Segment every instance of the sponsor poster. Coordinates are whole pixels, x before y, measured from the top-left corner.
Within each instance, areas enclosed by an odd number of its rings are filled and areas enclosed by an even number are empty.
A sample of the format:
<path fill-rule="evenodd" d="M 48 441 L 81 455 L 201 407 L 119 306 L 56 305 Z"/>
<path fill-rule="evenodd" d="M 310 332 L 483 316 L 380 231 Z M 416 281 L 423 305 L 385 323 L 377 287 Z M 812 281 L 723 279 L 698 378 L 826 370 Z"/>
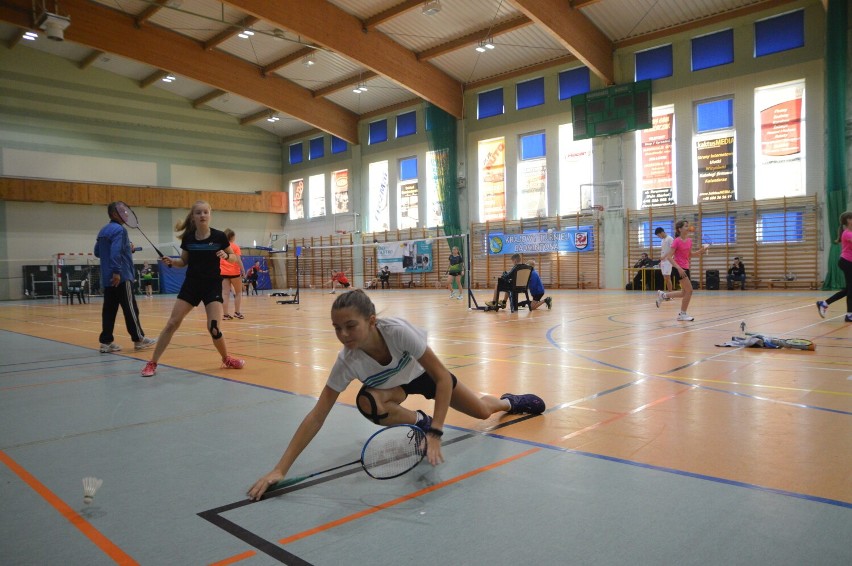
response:
<path fill-rule="evenodd" d="M 379 268 L 387 265 L 392 273 L 423 273 L 432 271 L 432 240 L 414 240 L 398 242 L 380 243 L 376 245 L 377 264 Z"/>
<path fill-rule="evenodd" d="M 317 174 L 309 177 L 310 213 L 310 217 L 320 217 L 326 215 L 325 196 L 325 174 Z"/>
<path fill-rule="evenodd" d="M 734 139 L 733 135 L 704 139 L 696 141 L 696 154 L 698 186 L 698 202 L 707 202 L 733 200 L 734 196 Z"/>
<path fill-rule="evenodd" d="M 547 217 L 546 182 L 546 160 L 543 158 L 523 161 L 519 164 L 518 181 L 518 212 L 520 218 Z"/>
<path fill-rule="evenodd" d="M 349 189 L 348 170 L 340 170 L 332 172 L 333 210 L 333 214 L 345 213 L 349 211 Z"/>
<path fill-rule="evenodd" d="M 488 253 L 492 255 L 501 255 L 519 253 L 589 252 L 594 250 L 593 226 L 582 226 L 575 228 L 568 228 L 560 231 L 546 232 L 535 232 L 519 234 L 488 233 Z"/>
<path fill-rule="evenodd" d="M 640 131 L 642 177 L 641 181 L 642 199 L 642 207 L 673 205 L 674 201 L 672 188 L 673 184 L 673 136 L 673 112 L 653 117 L 652 128 Z"/>
<path fill-rule="evenodd" d="M 398 202 L 399 216 L 398 229 L 414 228 L 417 227 L 419 218 L 418 199 L 418 182 L 414 181 L 404 182 L 399 184 L 399 198 Z"/>
<path fill-rule="evenodd" d="M 505 191 L 505 141 L 503 137 L 480 141 L 478 147 L 478 152 L 480 184 L 480 221 L 503 220 L 506 214 Z"/>
<path fill-rule="evenodd" d="M 773 198 L 785 196 L 800 196 L 805 194 L 804 175 L 804 160 L 802 140 L 803 134 L 803 109 L 804 81 L 756 90 L 755 106 L 758 110 L 758 123 L 760 140 L 756 166 L 756 199 Z"/>
<path fill-rule="evenodd" d="M 303 199 L 304 193 L 304 179 L 299 179 L 290 182 L 290 192 L 292 200 L 292 204 L 290 214 L 290 219 L 300 219 L 304 218 L 304 203 Z"/>
<path fill-rule="evenodd" d="M 427 174 L 426 178 L 427 210 L 427 226 L 431 227 L 443 225 L 443 209 L 438 190 L 438 183 L 441 170 L 446 170 L 447 150 L 439 150 L 426 152 L 426 160 Z"/>
<path fill-rule="evenodd" d="M 378 231 L 386 231 L 390 229 L 389 201 L 388 188 L 388 160 L 368 164 L 369 166 L 369 190 L 371 206 L 373 210 L 370 219 L 370 230 L 375 232 Z"/>

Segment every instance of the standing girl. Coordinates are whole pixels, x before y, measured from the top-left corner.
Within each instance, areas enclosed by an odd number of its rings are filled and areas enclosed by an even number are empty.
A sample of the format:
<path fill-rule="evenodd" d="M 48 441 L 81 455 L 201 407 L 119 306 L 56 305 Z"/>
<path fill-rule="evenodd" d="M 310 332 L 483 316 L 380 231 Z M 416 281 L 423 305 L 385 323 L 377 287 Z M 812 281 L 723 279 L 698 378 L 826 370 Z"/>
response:
<path fill-rule="evenodd" d="M 460 300 L 462 299 L 462 294 L 460 280 L 462 274 L 464 261 L 457 246 L 453 246 L 449 260 L 449 267 L 447 271 L 448 281 L 448 288 L 451 292 L 449 299 L 456 298 Z"/>
<path fill-rule="evenodd" d="M 150 377 L 156 374 L 158 361 L 185 317 L 200 303 L 204 302 L 207 319 L 207 328 L 222 359 L 222 368 L 241 369 L 246 361 L 229 356 L 220 327 L 222 317 L 222 278 L 219 271 L 220 258 L 233 262 L 239 259 L 233 252 L 225 233 L 210 227 L 211 207 L 206 201 L 197 201 L 184 220 L 174 227 L 180 234 L 182 254 L 177 260 L 166 256 L 162 261 L 170 267 L 187 267 L 186 277 L 178 295 L 168 322 L 162 332 L 152 357 L 140 374 L 144 377 Z"/>
<path fill-rule="evenodd" d="M 228 239 L 230 248 L 236 257 L 236 261 L 231 261 L 224 258 L 220 259 L 220 272 L 222 279 L 223 318 L 231 321 L 234 317 L 238 319 L 243 319 L 244 317 L 241 313 L 241 299 L 243 287 L 242 279 L 244 274 L 240 248 L 235 242 L 235 235 L 234 231 L 230 229 L 226 229 L 224 233 Z M 229 313 L 228 305 L 230 296 L 232 289 L 234 296 L 234 306 L 235 310 L 233 318 Z"/>
<path fill-rule="evenodd" d="M 153 284 L 153 271 L 148 262 L 147 261 L 143 263 L 143 268 L 141 272 L 144 289 L 147 298 L 152 298 L 152 294 L 153 290 L 152 286 Z"/>
<path fill-rule="evenodd" d="M 377 318 L 374 305 L 361 289 L 338 296 L 332 306 L 331 317 L 336 336 L 343 346 L 315 406 L 302 421 L 278 463 L 271 471 L 256 481 L 248 492 L 249 498 L 257 500 L 273 484 L 283 479 L 293 463 L 320 430 L 341 392 L 355 379 L 364 383 L 356 397 L 356 406 L 365 417 L 379 425 L 413 424 L 427 432 L 427 457 L 432 466 L 443 462 L 441 439 L 445 418 L 450 407 L 475 418 L 484 419 L 497 412 L 541 414 L 546 408 L 543 400 L 532 394 L 519 395 L 505 394 L 499 399 L 488 394 L 480 397 L 449 372 L 427 344 L 426 333 L 404 320 L 395 318 Z M 434 400 L 434 417 L 405 408 L 402 404 L 410 393 Z"/>
<path fill-rule="evenodd" d="M 656 302 L 658 309 L 662 301 L 669 299 L 682 298 L 680 311 L 677 318 L 678 321 L 693 321 L 694 317 L 690 316 L 687 311 L 693 291 L 690 275 L 690 259 L 693 241 L 689 236 L 690 230 L 688 221 L 682 220 L 675 224 L 675 235 L 669 253 L 661 260 L 669 260 L 676 269 L 680 277 L 681 290 L 673 292 L 658 291 Z M 696 253 L 702 256 L 707 248 L 702 248 Z"/>
<path fill-rule="evenodd" d="M 847 312 L 845 318 L 845 322 L 852 322 L 852 211 L 848 211 L 841 214 L 838 238 L 835 243 L 841 243 L 841 252 L 838 266 L 844 274 L 846 287 L 833 295 L 825 301 L 817 301 L 817 307 L 820 316 L 824 318 L 829 305 L 834 302 L 846 297 Z"/>

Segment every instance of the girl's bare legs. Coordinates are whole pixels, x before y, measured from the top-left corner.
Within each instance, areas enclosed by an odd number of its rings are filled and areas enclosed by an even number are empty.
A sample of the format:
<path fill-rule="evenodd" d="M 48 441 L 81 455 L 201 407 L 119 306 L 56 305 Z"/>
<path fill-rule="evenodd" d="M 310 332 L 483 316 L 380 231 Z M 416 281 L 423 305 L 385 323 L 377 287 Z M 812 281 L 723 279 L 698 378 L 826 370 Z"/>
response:
<path fill-rule="evenodd" d="M 222 278 L 222 308 L 224 314 L 229 314 L 228 309 L 228 303 L 230 298 L 231 288 L 231 283 L 229 278 Z"/>
<path fill-rule="evenodd" d="M 233 288 L 234 296 L 234 305 L 235 313 L 237 314 L 241 313 L 241 301 L 243 286 L 241 277 L 235 277 L 231 279 L 231 284 Z M 223 312 L 227 314 L 227 310 L 224 307 L 224 302 L 223 303 Z"/>
<path fill-rule="evenodd" d="M 217 330 L 221 333 L 221 324 L 223 311 L 222 308 L 222 304 L 217 301 L 214 301 L 206 305 L 207 324 L 208 330 L 212 328 L 212 322 L 216 323 Z M 227 357 L 227 350 L 224 338 L 220 336 L 219 338 L 213 338 L 213 343 L 218 352 L 223 360 Z"/>
<path fill-rule="evenodd" d="M 152 356 L 151 361 L 157 363 L 170 342 L 174 334 L 180 326 L 185 317 L 194 307 L 182 299 L 178 299 L 175 303 L 169 319 L 166 325 L 163 329 L 160 334 Z"/>

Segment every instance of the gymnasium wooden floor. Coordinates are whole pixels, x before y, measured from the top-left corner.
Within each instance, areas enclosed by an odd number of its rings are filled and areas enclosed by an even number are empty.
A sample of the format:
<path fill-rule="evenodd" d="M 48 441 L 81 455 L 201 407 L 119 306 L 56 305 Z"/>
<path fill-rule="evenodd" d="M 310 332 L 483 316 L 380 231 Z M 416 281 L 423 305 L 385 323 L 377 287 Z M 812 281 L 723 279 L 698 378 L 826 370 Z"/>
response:
<path fill-rule="evenodd" d="M 157 377 L 139 377 L 147 352 L 135 353 L 120 316 L 115 333 L 122 353 L 99 354 L 100 303 L 68 305 L 45 300 L 0 304 L 0 564 L 411 564 L 852 564 L 852 328 L 837 302 L 821 320 L 813 303 L 828 293 L 794 291 L 697 291 L 689 310 L 695 322 L 676 322 L 677 303 L 656 308 L 651 293 L 612 291 L 556 291 L 552 310 L 489 313 L 468 310 L 466 302 L 448 300 L 446 291 L 406 290 L 369 291 L 381 316 L 401 316 L 428 330 L 431 347 L 458 378 L 482 393 L 536 392 L 549 406 L 538 418 L 498 415 L 481 422 L 450 411 L 444 442 L 445 464 L 434 469 L 425 462 L 407 475 L 383 482 L 370 479 L 357 468 L 309 481 L 255 504 L 245 501 L 245 488 L 273 465 L 323 385 L 339 348 L 328 315 L 333 295 L 307 289 L 299 306 L 276 304 L 271 296 L 243 297 L 244 320 L 223 322 L 229 351 L 248 360 L 244 370 L 221 370 L 198 308 L 187 318 L 161 361 Z M 355 386 L 346 391 L 320 434 L 290 472 L 296 476 L 356 459 L 362 443 L 377 428 L 354 409 Z M 814 340 L 816 352 L 715 347 L 739 333 L 741 320 L 752 331 Z M 171 295 L 139 300 L 145 333 L 157 336 L 175 301 Z M 93 505 L 82 505 L 82 477 L 105 479 Z M 429 408 L 427 401 L 411 398 L 412 408 Z M 481 304 L 491 292 L 476 292 Z"/>

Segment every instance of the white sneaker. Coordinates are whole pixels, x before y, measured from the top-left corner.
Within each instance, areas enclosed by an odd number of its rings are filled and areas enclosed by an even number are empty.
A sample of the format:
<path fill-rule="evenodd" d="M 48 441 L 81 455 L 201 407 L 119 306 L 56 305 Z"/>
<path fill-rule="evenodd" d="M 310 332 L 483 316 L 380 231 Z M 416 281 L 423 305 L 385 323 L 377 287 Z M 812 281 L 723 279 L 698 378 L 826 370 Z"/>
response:
<path fill-rule="evenodd" d="M 659 308 L 662 301 L 667 299 L 666 298 L 665 294 L 662 290 L 658 290 L 657 293 L 657 297 L 655 300 L 656 307 Z"/>
<path fill-rule="evenodd" d="M 152 346 L 157 342 L 156 338 L 143 337 L 141 341 L 133 343 L 135 350 L 142 350 Z"/>
<path fill-rule="evenodd" d="M 454 291 L 450 293 L 449 299 L 454 299 L 456 297 L 456 293 Z"/>
<path fill-rule="evenodd" d="M 100 344 L 100 353 L 112 353 L 121 351 L 122 348 L 114 342 L 110 344 Z"/>
<path fill-rule="evenodd" d="M 335 294 L 336 292 L 337 291 L 333 290 L 328 293 L 330 294 Z"/>
<path fill-rule="evenodd" d="M 679 321 L 693 321 L 695 317 L 693 317 L 687 314 L 689 313 L 684 312 L 680 312 L 677 317 L 678 322 Z"/>

